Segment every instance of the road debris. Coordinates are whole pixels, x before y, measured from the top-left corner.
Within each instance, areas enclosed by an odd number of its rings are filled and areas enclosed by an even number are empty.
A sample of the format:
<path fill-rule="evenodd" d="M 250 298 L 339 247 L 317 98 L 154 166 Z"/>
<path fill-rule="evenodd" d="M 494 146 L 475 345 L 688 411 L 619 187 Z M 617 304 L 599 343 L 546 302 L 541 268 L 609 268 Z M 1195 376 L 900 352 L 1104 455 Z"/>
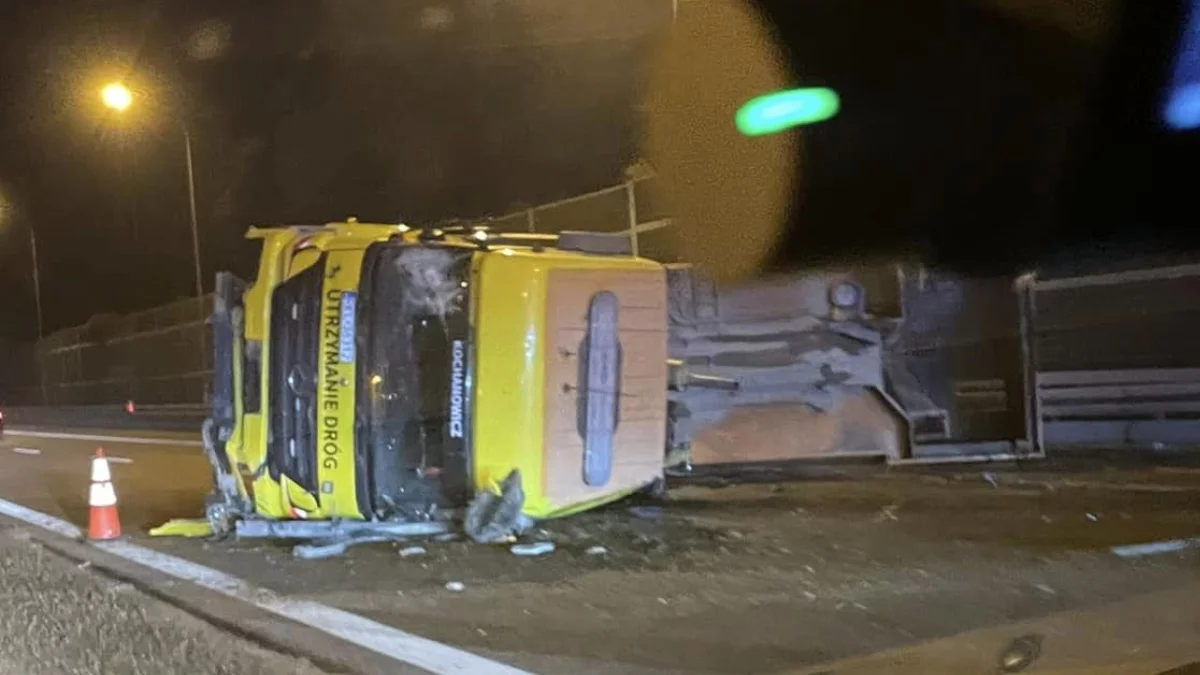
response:
<path fill-rule="evenodd" d="M 1014 639 L 1001 653 L 998 664 L 1002 672 L 1011 673 L 1021 672 L 1026 669 L 1040 658 L 1043 639 L 1041 635 L 1031 634 Z"/>
<path fill-rule="evenodd" d="M 1095 514 L 1090 512 L 1085 514 L 1085 517 L 1090 521 L 1094 522 L 1098 521 L 1098 516 Z"/>
<path fill-rule="evenodd" d="M 152 537 L 177 537 L 194 538 L 209 537 L 213 535 L 213 525 L 207 518 L 195 518 L 193 519 L 173 519 L 160 526 L 150 529 L 148 534 Z"/>
<path fill-rule="evenodd" d="M 14 447 L 10 450 L 17 454 L 36 456 L 41 454 L 41 451 L 38 449 L 19 447 Z"/>
<path fill-rule="evenodd" d="M 499 492 L 487 491 L 480 492 L 469 504 L 463 526 L 465 532 L 470 538 L 478 543 L 508 543 L 531 526 L 532 522 L 520 513 L 524 504 L 525 495 L 519 470 L 513 469 L 498 487 Z"/>
<path fill-rule="evenodd" d="M 292 552 L 294 557 L 305 560 L 315 560 L 340 556 L 346 553 L 347 549 L 351 546 L 370 543 L 378 543 L 395 539 L 389 535 L 360 534 L 347 536 L 336 539 L 321 539 L 315 540 L 311 543 L 299 544 L 293 547 Z"/>
<path fill-rule="evenodd" d="M 543 541 L 539 542 L 512 545 L 510 549 L 511 553 L 518 556 L 538 556 L 547 554 L 553 552 L 556 548 L 554 542 Z"/>
<path fill-rule="evenodd" d="M 608 551 L 606 547 L 599 545 L 594 545 L 585 550 L 585 554 L 592 556 L 600 556 L 607 555 Z"/>
<path fill-rule="evenodd" d="M 1182 551 L 1195 546 L 1200 546 L 1200 538 L 1166 540 L 1141 544 L 1114 546 L 1109 550 L 1119 557 L 1128 558 L 1162 554 Z"/>
<path fill-rule="evenodd" d="M 461 592 L 465 590 L 465 586 L 462 582 L 456 581 L 450 581 L 445 584 L 445 589 L 452 592 Z"/>
<path fill-rule="evenodd" d="M 1057 595 L 1057 592 L 1051 587 L 1042 583 L 1034 584 L 1034 588 L 1043 593 L 1047 595 Z"/>
<path fill-rule="evenodd" d="M 999 487 L 999 482 L 996 477 L 994 473 L 990 472 L 981 472 L 981 478 L 990 484 L 994 488 Z"/>
<path fill-rule="evenodd" d="M 427 551 L 423 546 L 409 546 L 400 549 L 398 553 L 402 558 L 406 558 L 425 555 Z"/>
<path fill-rule="evenodd" d="M 876 522 L 886 521 L 898 521 L 899 519 L 895 512 L 899 508 L 899 504 L 894 503 L 881 508 L 875 519 Z"/>

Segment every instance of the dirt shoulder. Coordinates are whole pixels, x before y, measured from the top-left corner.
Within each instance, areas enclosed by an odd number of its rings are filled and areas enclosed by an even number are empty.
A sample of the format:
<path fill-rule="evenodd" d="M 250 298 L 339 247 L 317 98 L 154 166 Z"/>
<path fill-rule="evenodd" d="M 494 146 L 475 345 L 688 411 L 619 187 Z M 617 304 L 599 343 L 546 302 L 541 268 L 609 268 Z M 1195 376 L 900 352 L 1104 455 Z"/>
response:
<path fill-rule="evenodd" d="M 145 595 L 132 586 L 93 572 L 87 565 L 77 565 L 42 547 L 19 528 L 0 529 L 0 578 L 4 581 L 0 598 L 0 672 L 33 675 L 105 675 L 116 672 L 131 675 L 187 675 L 263 673 L 267 674 L 318 675 L 325 672 L 302 660 L 265 650 L 250 642 L 216 628 L 176 608 Z"/>

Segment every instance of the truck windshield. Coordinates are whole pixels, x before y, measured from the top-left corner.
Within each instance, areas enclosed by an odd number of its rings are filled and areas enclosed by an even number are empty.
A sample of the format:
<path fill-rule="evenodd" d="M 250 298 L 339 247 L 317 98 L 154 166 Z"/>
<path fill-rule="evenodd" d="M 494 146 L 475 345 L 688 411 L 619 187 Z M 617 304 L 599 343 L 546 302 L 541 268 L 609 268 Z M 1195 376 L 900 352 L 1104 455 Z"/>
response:
<path fill-rule="evenodd" d="M 359 409 L 365 421 L 365 433 L 359 435 L 363 455 L 369 463 L 370 492 L 377 515 L 411 517 L 442 504 L 456 503 L 466 495 L 467 471 L 468 404 L 470 355 L 469 288 L 472 253 L 469 249 L 381 244 L 371 248 L 364 263 L 363 304 L 359 320 L 364 358 L 359 361 Z"/>

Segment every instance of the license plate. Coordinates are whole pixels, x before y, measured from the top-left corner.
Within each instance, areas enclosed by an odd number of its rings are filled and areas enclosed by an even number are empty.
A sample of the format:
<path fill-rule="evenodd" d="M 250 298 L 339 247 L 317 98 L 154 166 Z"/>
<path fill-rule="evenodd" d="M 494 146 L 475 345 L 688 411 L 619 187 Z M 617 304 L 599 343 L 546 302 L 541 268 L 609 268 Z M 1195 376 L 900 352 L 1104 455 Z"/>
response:
<path fill-rule="evenodd" d="M 357 296 L 356 292 L 343 292 L 341 296 L 340 317 L 339 360 L 343 363 L 351 363 L 355 361 L 356 353 L 356 316 Z"/>

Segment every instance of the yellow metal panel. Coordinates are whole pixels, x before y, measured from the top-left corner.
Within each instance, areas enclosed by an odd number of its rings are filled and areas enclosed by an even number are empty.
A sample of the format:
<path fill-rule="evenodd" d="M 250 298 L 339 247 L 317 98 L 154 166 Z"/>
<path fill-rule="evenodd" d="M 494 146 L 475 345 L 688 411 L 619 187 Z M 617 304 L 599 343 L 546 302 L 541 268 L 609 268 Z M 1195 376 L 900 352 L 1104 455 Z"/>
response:
<path fill-rule="evenodd" d="M 166 537 L 171 536 L 192 538 L 207 537 L 213 534 L 212 524 L 206 519 L 173 519 L 158 527 L 149 530 L 149 535 L 153 537 Z"/>
<path fill-rule="evenodd" d="M 541 468 L 543 380 L 542 367 L 545 268 L 537 257 L 516 253 L 511 255 L 489 254 L 484 256 L 475 282 L 476 350 L 473 426 L 473 473 L 476 490 L 486 490 L 503 480 L 512 469 L 520 469 L 526 490 L 526 512 L 538 513 L 544 510 L 540 490 L 529 490 L 541 484 Z"/>
<path fill-rule="evenodd" d="M 306 248 L 297 252 L 292 256 L 288 266 L 288 278 L 294 277 L 318 262 L 322 251 L 314 247 L 315 248 Z"/>
<path fill-rule="evenodd" d="M 310 494 L 305 488 L 292 481 L 285 476 L 281 477 L 288 502 L 294 507 L 306 513 L 314 513 L 319 510 L 319 506 L 315 497 Z"/>
<path fill-rule="evenodd" d="M 632 270 L 662 272 L 662 265 L 648 260 L 625 257 L 602 257 L 555 251 L 536 252 L 526 249 L 498 249 L 482 255 L 475 281 L 476 351 L 473 432 L 473 471 L 476 490 L 489 489 L 515 468 L 520 469 L 526 496 L 524 513 L 537 519 L 570 514 L 625 495 L 629 490 L 599 496 L 580 503 L 555 504 L 544 490 L 545 420 L 546 411 L 545 370 L 547 341 L 546 306 L 548 275 L 554 269 L 607 270 L 618 274 Z"/>
<path fill-rule="evenodd" d="M 254 477 L 265 462 L 266 452 L 264 416 L 260 414 L 244 414 L 240 422 L 242 428 L 244 467 L 236 467 L 237 470 L 244 470 Z M 260 475 L 252 479 L 252 496 L 256 512 L 266 517 L 286 517 L 288 510 L 288 504 L 280 484 L 270 478 L 266 471 L 262 470 Z"/>
<path fill-rule="evenodd" d="M 401 237 L 410 241 L 415 239 L 417 232 L 406 227 L 393 224 L 384 224 L 349 222 L 329 224 L 335 235 L 331 241 L 330 248 L 364 248 L 375 242 L 387 240 L 396 237 Z"/>
<path fill-rule="evenodd" d="M 242 413 L 238 425 L 241 431 L 241 437 L 243 445 L 242 452 L 242 460 L 247 470 L 253 473 L 265 460 L 265 447 L 252 447 L 246 439 L 258 439 L 264 437 L 264 419 L 261 413 Z"/>
<path fill-rule="evenodd" d="M 256 472 L 266 461 L 267 446 L 265 426 L 262 422 L 270 406 L 265 366 L 269 361 L 268 328 L 270 324 L 270 301 L 272 292 L 282 279 L 287 250 L 296 235 L 294 231 L 283 229 L 252 230 L 247 237 L 264 239 L 257 278 L 244 296 L 245 320 L 245 336 L 247 340 L 259 340 L 262 344 L 263 377 L 260 383 L 260 399 L 262 403 L 262 415 L 244 415 L 241 452 L 243 460 L 251 472 Z M 288 518 L 288 503 L 282 487 L 264 471 L 253 481 L 253 496 L 256 512 L 266 517 Z"/>
<path fill-rule="evenodd" d="M 272 479 L 265 470 L 254 482 L 254 500 L 256 512 L 264 517 L 275 518 L 286 518 L 290 517 L 289 503 L 281 483 Z"/>
<path fill-rule="evenodd" d="M 357 498 L 355 448 L 355 388 L 357 349 L 351 360 L 343 360 L 340 348 L 343 334 L 342 309 L 348 293 L 357 294 L 364 250 L 360 249 L 335 250 L 328 253 L 322 298 L 318 356 L 317 435 L 317 474 L 321 517 L 364 518 L 358 507 Z"/>
<path fill-rule="evenodd" d="M 225 453 L 234 475 L 238 476 L 236 484 L 240 497 L 248 500 L 250 496 L 246 481 L 239 476 L 238 466 L 250 464 L 245 453 L 244 435 L 246 426 L 243 395 L 244 389 L 244 374 L 243 370 L 245 341 L 244 340 L 244 307 L 240 321 L 236 312 L 232 318 L 232 329 L 234 333 L 232 356 L 234 422 L 229 437 L 225 443 Z"/>
<path fill-rule="evenodd" d="M 251 238 L 263 238 L 263 245 L 257 277 L 244 296 L 246 340 L 261 340 L 261 355 L 264 376 L 259 383 L 263 417 L 268 413 L 270 405 L 265 367 L 269 360 L 268 328 L 270 324 L 270 301 L 272 292 L 283 278 L 286 253 L 296 235 L 295 231 L 284 229 L 252 230 L 246 235 Z M 256 512 L 268 517 L 287 517 L 288 505 L 281 487 L 264 472 L 254 482 L 254 499 Z M 256 424 L 247 420 L 242 435 L 242 457 L 251 471 L 255 471 L 266 462 L 266 431 L 260 417 Z"/>
<path fill-rule="evenodd" d="M 244 297 L 246 327 L 245 332 L 247 339 L 256 340 L 265 339 L 270 314 L 270 294 L 283 277 L 284 252 L 296 236 L 295 232 L 288 230 L 252 230 L 248 237 L 264 239 L 260 260 L 258 275 Z"/>

